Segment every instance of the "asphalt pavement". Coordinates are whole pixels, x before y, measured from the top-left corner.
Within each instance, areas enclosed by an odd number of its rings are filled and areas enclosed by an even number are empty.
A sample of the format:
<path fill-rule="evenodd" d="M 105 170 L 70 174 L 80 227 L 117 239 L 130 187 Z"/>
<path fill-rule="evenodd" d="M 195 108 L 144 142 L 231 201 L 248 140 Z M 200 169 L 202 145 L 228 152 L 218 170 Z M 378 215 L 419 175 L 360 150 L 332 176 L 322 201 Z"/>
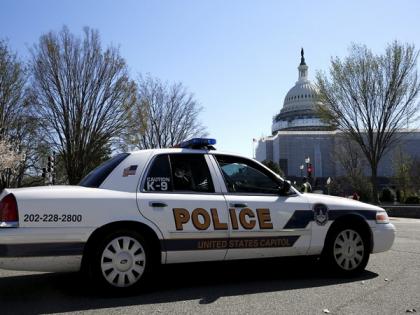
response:
<path fill-rule="evenodd" d="M 420 219 L 391 218 L 397 229 L 397 237 L 392 249 L 388 252 L 372 255 L 366 270 L 359 278 L 348 279 L 331 276 L 328 270 L 323 270 L 315 259 L 288 259 L 256 260 L 222 263 L 206 263 L 166 266 L 162 267 L 154 282 L 147 292 L 118 297 L 100 295 L 85 284 L 78 274 L 71 273 L 66 274 L 18 272 L 0 270 L 0 314 L 40 314 L 63 313 L 118 314 L 253 314 L 403 314 L 411 312 L 420 312 Z"/>

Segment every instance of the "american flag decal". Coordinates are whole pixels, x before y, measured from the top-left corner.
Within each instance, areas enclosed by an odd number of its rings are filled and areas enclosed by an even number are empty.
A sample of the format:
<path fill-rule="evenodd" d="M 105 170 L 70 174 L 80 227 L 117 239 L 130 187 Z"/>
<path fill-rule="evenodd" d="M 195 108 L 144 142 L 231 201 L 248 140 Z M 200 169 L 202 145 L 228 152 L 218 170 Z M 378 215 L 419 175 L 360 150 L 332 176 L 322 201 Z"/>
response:
<path fill-rule="evenodd" d="M 126 177 L 130 175 L 135 175 L 136 173 L 137 167 L 139 166 L 135 165 L 132 165 L 128 167 L 123 170 L 123 177 Z"/>

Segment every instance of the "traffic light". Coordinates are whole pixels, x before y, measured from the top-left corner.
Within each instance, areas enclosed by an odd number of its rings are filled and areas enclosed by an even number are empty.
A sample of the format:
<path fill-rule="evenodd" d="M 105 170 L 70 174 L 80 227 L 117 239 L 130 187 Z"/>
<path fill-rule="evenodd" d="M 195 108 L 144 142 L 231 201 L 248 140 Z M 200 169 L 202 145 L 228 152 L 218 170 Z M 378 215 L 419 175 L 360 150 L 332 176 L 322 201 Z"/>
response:
<path fill-rule="evenodd" d="M 313 177 L 312 176 L 313 168 L 312 169 L 312 164 L 310 163 L 308 163 L 307 168 L 307 173 L 309 178 Z"/>
<path fill-rule="evenodd" d="M 47 173 L 47 169 L 45 168 L 46 167 L 42 168 L 42 178 L 46 178 Z"/>
<path fill-rule="evenodd" d="M 48 160 L 47 169 L 48 173 L 54 173 L 54 165 L 55 159 L 54 155 L 50 155 L 49 157 L 48 155 Z"/>

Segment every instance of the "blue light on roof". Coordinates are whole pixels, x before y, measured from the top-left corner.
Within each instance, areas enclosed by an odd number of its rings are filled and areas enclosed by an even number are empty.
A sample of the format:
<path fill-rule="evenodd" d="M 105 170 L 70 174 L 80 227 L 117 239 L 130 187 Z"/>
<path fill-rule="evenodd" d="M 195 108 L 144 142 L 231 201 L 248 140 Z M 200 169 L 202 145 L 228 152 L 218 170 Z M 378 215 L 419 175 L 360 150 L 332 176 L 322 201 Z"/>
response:
<path fill-rule="evenodd" d="M 185 148 L 197 148 L 211 146 L 216 144 L 216 139 L 206 138 L 195 138 L 188 140 L 181 143 L 176 147 Z"/>

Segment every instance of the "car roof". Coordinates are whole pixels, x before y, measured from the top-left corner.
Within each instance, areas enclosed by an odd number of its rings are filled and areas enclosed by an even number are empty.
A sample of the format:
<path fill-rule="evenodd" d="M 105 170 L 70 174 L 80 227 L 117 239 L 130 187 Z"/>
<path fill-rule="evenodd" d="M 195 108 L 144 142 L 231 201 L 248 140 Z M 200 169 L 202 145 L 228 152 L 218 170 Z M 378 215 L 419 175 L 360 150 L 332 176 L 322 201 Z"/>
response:
<path fill-rule="evenodd" d="M 161 154 L 180 153 L 211 154 L 222 154 L 240 157 L 249 158 L 247 157 L 237 153 L 229 152 L 214 150 L 194 149 L 176 148 L 163 148 L 161 149 L 152 149 L 138 150 L 129 152 L 129 153 L 135 155 L 140 154 L 154 154 L 152 155 Z"/>

